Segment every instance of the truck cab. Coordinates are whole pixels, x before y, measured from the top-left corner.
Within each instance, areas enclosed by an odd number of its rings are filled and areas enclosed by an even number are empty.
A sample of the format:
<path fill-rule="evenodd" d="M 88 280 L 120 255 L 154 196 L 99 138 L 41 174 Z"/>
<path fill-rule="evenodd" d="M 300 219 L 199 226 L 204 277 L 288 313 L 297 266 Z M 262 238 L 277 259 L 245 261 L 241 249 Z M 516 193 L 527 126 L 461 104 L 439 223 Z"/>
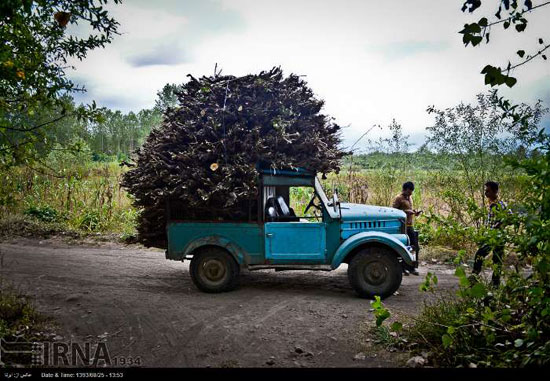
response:
<path fill-rule="evenodd" d="M 169 218 L 167 225 L 168 246 L 166 257 L 173 260 L 191 259 L 190 271 L 194 284 L 201 290 L 207 292 L 219 292 L 231 290 L 236 286 L 240 269 L 313 270 L 335 271 L 342 263 L 348 264 L 348 277 L 351 285 L 360 297 L 372 298 L 377 295 L 383 298 L 393 294 L 400 286 L 403 272 L 413 270 L 418 265 L 405 231 L 405 212 L 392 208 L 339 202 L 336 190 L 330 200 L 326 195 L 316 174 L 302 168 L 281 170 L 270 168 L 258 168 L 258 196 L 255 202 L 255 212 L 250 214 L 247 221 L 187 221 L 183 218 Z"/>

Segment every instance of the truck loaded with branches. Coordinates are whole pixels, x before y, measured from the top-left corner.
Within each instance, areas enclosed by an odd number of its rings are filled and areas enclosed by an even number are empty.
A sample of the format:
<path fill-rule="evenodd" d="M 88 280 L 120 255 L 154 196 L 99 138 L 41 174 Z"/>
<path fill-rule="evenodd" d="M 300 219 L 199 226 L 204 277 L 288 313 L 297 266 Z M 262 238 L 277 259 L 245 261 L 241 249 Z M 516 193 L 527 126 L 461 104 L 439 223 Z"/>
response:
<path fill-rule="evenodd" d="M 299 76 L 291 75 L 285 78 L 279 67 L 266 72 L 239 77 L 217 75 L 189 80 L 178 93 L 179 106 L 166 108 L 162 126 L 152 132 L 138 153 L 137 166 L 125 173 L 123 182 L 135 199 L 135 203 L 141 210 L 138 226 L 139 238 L 145 245 L 167 248 L 166 257 L 173 260 L 191 259 L 190 272 L 196 286 L 204 292 L 222 292 L 235 288 L 241 267 L 251 270 L 270 268 L 281 270 L 311 269 L 331 271 L 347 262 L 349 282 L 360 296 L 370 298 L 391 296 L 400 286 L 403 272 L 413 271 L 418 264 L 405 233 L 405 213 L 397 209 L 339 202 L 336 190 L 331 200 L 326 196 L 317 175 L 339 170 L 340 159 L 346 154 L 339 147 L 339 126 L 321 112 L 323 102 L 317 99 Z M 295 188 L 305 188 L 311 200 L 303 212 L 291 208 Z"/>

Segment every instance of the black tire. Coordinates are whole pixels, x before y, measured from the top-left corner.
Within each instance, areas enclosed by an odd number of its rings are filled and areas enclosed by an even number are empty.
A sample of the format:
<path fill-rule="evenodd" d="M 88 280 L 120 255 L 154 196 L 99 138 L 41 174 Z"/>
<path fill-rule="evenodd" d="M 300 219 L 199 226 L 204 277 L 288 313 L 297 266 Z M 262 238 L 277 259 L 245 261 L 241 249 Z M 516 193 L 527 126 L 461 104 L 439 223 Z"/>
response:
<path fill-rule="evenodd" d="M 389 249 L 378 247 L 368 247 L 357 253 L 352 259 L 348 266 L 348 278 L 351 285 L 359 296 L 366 298 L 373 299 L 377 295 L 383 299 L 393 294 L 398 289 L 401 284 L 403 271 L 396 254 Z"/>
<path fill-rule="evenodd" d="M 196 287 L 204 292 L 211 293 L 218 293 L 233 290 L 237 285 L 240 270 L 239 266 L 233 257 L 226 251 L 220 248 L 212 247 L 207 247 L 194 252 L 190 267 L 190 272 L 192 280 Z"/>

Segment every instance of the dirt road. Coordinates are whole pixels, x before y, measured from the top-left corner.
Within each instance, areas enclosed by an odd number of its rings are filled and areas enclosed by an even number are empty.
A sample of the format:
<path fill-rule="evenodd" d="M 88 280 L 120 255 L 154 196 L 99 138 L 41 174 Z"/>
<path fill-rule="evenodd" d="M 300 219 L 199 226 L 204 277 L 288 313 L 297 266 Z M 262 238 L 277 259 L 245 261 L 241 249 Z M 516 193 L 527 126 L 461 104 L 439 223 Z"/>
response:
<path fill-rule="evenodd" d="M 32 298 L 37 309 L 59 322 L 59 334 L 66 341 L 80 342 L 106 340 L 111 356 L 140 357 L 142 366 L 153 367 L 203 367 L 207 366 L 282 367 L 362 367 L 402 365 L 403 358 L 392 354 L 368 353 L 362 343 L 365 324 L 372 321 L 369 301 L 356 297 L 348 282 L 345 265 L 333 272 L 259 270 L 252 272 L 242 271 L 239 289 L 221 294 L 205 294 L 195 289 L 188 272 L 188 260 L 184 263 L 165 260 L 163 251 L 112 244 L 97 246 L 73 246 L 56 239 L 43 241 L 18 238 L 0 244 L 2 259 L 1 276 Z M 444 290 L 455 287 L 456 282 L 451 269 L 443 265 L 431 265 L 420 269 L 421 277 L 405 276 L 398 294 L 386 299 L 385 305 L 395 314 L 416 312 L 426 295 L 417 290 L 427 271 L 435 272 L 439 279 L 439 289 Z M 360 351 L 367 354 L 364 359 L 353 359 Z"/>

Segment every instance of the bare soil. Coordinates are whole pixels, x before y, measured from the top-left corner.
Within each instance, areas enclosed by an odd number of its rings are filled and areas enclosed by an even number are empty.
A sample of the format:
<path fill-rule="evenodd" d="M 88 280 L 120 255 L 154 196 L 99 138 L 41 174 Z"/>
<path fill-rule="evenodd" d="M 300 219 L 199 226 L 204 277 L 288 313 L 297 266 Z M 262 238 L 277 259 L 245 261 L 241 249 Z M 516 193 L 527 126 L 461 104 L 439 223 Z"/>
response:
<path fill-rule="evenodd" d="M 373 318 L 369 301 L 356 296 L 348 282 L 345 264 L 333 272 L 263 270 L 241 273 L 240 286 L 235 291 L 219 294 L 202 293 L 193 285 L 188 272 L 189 261 L 177 262 L 165 260 L 163 251 L 132 245 L 127 246 L 114 243 L 83 243 L 76 245 L 54 238 L 46 240 L 15 238 L 0 243 L 1 277 L 31 297 L 37 310 L 58 322 L 58 340 L 78 342 L 106 341 L 111 357 L 140 358 L 142 367 L 403 367 L 409 356 L 405 353 L 388 352 L 372 345 L 366 328 L 372 324 Z M 439 277 L 438 292 L 449 291 L 457 286 L 451 267 L 430 262 L 419 269 L 421 275 L 404 277 L 400 290 L 384 302 L 394 316 L 414 315 L 431 294 L 419 292 L 419 285 L 429 270 Z"/>

